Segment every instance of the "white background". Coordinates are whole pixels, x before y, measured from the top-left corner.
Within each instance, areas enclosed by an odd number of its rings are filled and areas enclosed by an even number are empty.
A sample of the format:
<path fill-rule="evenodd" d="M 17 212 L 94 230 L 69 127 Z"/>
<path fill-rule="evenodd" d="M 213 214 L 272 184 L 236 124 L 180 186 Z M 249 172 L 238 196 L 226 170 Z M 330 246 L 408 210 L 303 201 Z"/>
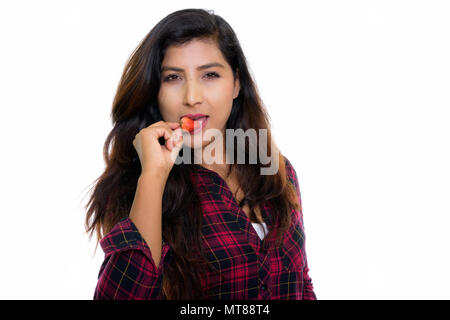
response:
<path fill-rule="evenodd" d="M 276 142 L 297 170 L 302 196 L 310 272 L 318 299 L 450 299 L 450 272 L 450 217 L 450 125 L 450 5 L 447 1 L 275 1 L 202 1 L 2 1 L 0 5 L 0 63 L 1 149 L 0 168 L 1 220 L 0 299 L 92 299 L 103 252 L 84 232 L 85 205 L 90 185 L 103 171 L 102 147 L 107 135 L 112 128 L 110 116 L 112 100 L 126 60 L 139 42 L 157 22 L 173 11 L 189 7 L 211 9 L 228 21 L 237 33 L 272 121 Z"/>

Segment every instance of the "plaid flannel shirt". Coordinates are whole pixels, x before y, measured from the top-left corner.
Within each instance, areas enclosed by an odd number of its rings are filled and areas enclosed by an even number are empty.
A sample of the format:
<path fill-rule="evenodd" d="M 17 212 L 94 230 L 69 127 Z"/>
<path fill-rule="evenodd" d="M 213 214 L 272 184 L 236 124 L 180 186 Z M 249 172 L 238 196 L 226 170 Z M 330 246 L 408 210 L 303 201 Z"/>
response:
<path fill-rule="evenodd" d="M 202 243 L 207 252 L 207 257 L 210 264 L 219 274 L 211 272 L 206 279 L 202 279 L 202 287 L 210 293 L 209 299 L 249 300 L 316 299 L 311 279 L 308 274 L 308 266 L 305 248 L 305 241 L 302 211 L 292 210 L 293 219 L 282 246 L 277 247 L 269 238 L 263 243 L 257 234 L 249 219 L 237 203 L 225 181 L 214 171 L 199 166 L 194 182 L 200 197 L 203 210 Z M 171 249 L 163 240 L 160 264 L 156 267 L 150 249 L 129 217 L 126 217 L 116 224 L 113 228 L 100 242 L 106 258 L 100 268 L 94 299 L 159 299 L 161 290 L 164 265 L 168 263 Z M 300 204 L 301 198 L 296 172 L 285 156 L 286 169 L 290 182 L 295 186 Z M 269 227 L 269 216 L 273 209 L 269 200 L 261 208 L 262 217 Z"/>

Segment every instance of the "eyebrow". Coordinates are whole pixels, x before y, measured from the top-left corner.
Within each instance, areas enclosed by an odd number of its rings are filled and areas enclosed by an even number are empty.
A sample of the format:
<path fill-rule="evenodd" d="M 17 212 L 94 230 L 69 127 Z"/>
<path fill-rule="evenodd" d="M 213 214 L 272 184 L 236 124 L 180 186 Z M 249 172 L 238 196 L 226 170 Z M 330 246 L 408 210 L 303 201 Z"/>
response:
<path fill-rule="evenodd" d="M 195 69 L 200 70 L 202 70 L 207 69 L 213 67 L 220 67 L 225 69 L 225 67 L 221 64 L 217 62 L 212 62 L 214 63 L 210 63 L 200 66 L 199 66 Z M 161 72 L 165 71 L 170 70 L 178 72 L 184 72 L 184 69 L 176 67 L 168 66 L 162 66 L 161 71 Z"/>

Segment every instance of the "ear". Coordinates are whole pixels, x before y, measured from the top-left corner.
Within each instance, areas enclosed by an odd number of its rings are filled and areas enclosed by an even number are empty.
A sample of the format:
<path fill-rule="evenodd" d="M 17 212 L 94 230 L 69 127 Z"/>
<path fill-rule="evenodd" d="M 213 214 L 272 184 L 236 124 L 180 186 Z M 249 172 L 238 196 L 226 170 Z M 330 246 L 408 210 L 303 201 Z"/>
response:
<path fill-rule="evenodd" d="M 236 72 L 236 74 L 234 82 L 234 88 L 233 99 L 237 98 L 238 94 L 239 96 L 240 88 L 239 73 L 239 69 L 237 69 Z"/>

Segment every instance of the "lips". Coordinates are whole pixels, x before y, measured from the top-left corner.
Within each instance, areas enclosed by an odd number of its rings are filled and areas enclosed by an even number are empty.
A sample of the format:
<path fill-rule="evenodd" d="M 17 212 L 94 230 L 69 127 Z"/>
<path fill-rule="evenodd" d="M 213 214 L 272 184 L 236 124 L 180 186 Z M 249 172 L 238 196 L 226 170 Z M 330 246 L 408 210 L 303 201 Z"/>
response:
<path fill-rule="evenodd" d="M 209 117 L 208 115 L 197 113 L 195 114 L 186 114 L 181 117 L 180 123 L 183 127 L 183 119 L 189 118 L 191 122 L 190 126 L 187 121 L 186 124 L 185 129 L 192 135 L 202 131 L 204 127 L 205 127 Z"/>
<path fill-rule="evenodd" d="M 193 120 L 196 120 L 200 118 L 207 117 L 208 117 L 207 115 L 198 113 L 196 114 L 189 114 L 183 115 L 183 116 L 179 118 L 187 117 Z"/>
<path fill-rule="evenodd" d="M 195 134 L 203 130 L 203 129 L 206 125 L 208 118 L 207 116 L 203 116 L 205 117 L 201 117 L 194 120 L 194 128 L 195 128 L 192 134 Z"/>

